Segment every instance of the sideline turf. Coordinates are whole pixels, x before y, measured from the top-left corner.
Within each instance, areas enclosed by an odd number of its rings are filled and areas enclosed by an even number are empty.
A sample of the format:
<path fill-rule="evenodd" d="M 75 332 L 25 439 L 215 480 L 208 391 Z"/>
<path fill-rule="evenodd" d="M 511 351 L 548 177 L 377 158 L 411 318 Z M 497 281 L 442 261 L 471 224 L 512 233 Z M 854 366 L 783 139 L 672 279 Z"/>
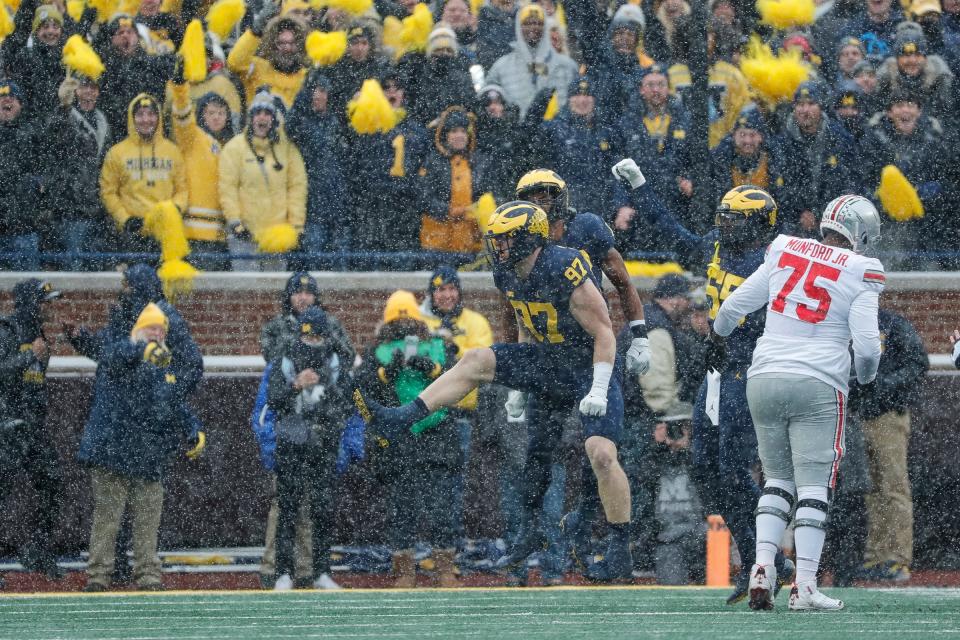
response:
<path fill-rule="evenodd" d="M 53 639 L 160 639 L 393 638 L 481 638 L 560 639 L 685 638 L 724 639 L 762 638 L 960 637 L 960 589 L 833 589 L 828 592 L 845 600 L 848 610 L 834 614 L 786 612 L 787 593 L 781 593 L 774 613 L 753 613 L 744 605 L 728 608 L 723 602 L 726 591 L 700 588 L 633 588 L 480 589 L 387 591 L 364 590 L 333 592 L 173 592 L 154 594 L 51 595 L 0 595 L 0 638 L 16 640 Z"/>

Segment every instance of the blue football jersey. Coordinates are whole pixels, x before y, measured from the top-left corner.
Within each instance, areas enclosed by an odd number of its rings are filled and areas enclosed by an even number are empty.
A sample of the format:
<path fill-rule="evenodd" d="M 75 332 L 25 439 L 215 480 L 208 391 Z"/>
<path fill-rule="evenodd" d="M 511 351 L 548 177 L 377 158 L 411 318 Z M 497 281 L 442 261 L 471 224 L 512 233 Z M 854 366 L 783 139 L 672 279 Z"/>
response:
<path fill-rule="evenodd" d="M 586 252 L 555 245 L 548 245 L 543 248 L 530 274 L 521 280 L 512 269 L 499 269 L 494 272 L 495 285 L 506 296 L 514 310 L 518 323 L 524 327 L 533 341 L 541 345 L 546 354 L 562 358 L 573 366 L 591 366 L 594 340 L 580 325 L 570 311 L 570 297 L 573 291 L 590 280 L 598 287 L 590 257 Z"/>
<path fill-rule="evenodd" d="M 740 254 L 726 250 L 721 246 L 718 252 L 714 247 L 714 254 L 707 270 L 706 293 L 711 302 L 710 319 L 714 319 L 722 303 L 751 275 L 759 268 L 764 261 L 766 246 L 757 247 Z M 728 367 L 739 368 L 749 366 L 758 340 L 763 332 L 765 321 L 765 307 L 747 316 L 743 323 L 726 338 L 727 363 Z"/>
<path fill-rule="evenodd" d="M 613 231 L 599 216 L 591 213 L 580 213 L 567 223 L 564 235 L 559 243 L 564 246 L 585 251 L 589 256 L 593 264 L 593 272 L 598 283 L 602 283 L 602 274 L 601 265 L 610 249 L 614 248 L 615 242 Z"/>

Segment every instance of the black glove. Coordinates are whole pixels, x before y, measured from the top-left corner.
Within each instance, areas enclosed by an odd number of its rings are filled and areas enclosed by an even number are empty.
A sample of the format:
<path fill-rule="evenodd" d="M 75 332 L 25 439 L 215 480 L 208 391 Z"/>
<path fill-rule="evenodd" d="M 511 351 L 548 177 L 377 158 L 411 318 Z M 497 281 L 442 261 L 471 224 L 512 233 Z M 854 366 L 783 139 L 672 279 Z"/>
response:
<path fill-rule="evenodd" d="M 241 222 L 235 222 L 230 225 L 229 228 L 230 233 L 239 240 L 244 241 L 250 241 L 252 238 L 251 234 Z"/>
<path fill-rule="evenodd" d="M 429 357 L 417 355 L 418 356 L 413 356 L 407 360 L 407 367 L 428 375 L 434 371 L 436 365 Z"/>
<path fill-rule="evenodd" d="M 399 350 L 395 350 L 392 357 L 391 362 L 383 367 L 384 376 L 388 382 L 392 383 L 396 378 L 399 373 L 404 367 L 404 357 L 403 352 Z"/>
<path fill-rule="evenodd" d="M 525 116 L 524 123 L 531 125 L 537 125 L 543 121 L 544 116 L 554 92 L 554 88 L 545 88 L 536 93 L 532 100 Z"/>
<path fill-rule="evenodd" d="M 144 224 L 144 219 L 134 216 L 132 216 L 125 221 L 123 228 L 124 232 L 131 234 L 138 234 L 142 231 Z"/>
<path fill-rule="evenodd" d="M 726 357 L 725 339 L 712 331 L 706 343 L 705 361 L 708 371 L 712 369 L 722 373 L 724 368 Z"/>

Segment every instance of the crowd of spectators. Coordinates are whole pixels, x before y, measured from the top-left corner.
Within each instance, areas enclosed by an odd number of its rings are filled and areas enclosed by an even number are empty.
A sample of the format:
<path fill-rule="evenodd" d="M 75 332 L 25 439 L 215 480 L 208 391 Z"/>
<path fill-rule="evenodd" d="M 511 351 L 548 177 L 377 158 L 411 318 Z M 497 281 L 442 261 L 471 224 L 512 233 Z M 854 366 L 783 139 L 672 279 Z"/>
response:
<path fill-rule="evenodd" d="M 69 10 L 63 1 L 22 0 L 0 51 L 4 78 L 0 83 L 0 264 L 7 268 L 107 269 L 136 255 L 160 253 L 150 215 L 157 204 L 172 201 L 180 215 L 195 265 L 203 269 L 364 268 L 382 265 L 372 255 L 432 251 L 432 262 L 467 261 L 479 251 L 486 193 L 499 203 L 509 200 L 518 177 L 538 165 L 554 169 L 567 180 L 572 207 L 598 213 L 616 230 L 621 252 L 669 251 L 636 213 L 608 168 L 623 156 L 635 158 L 663 203 L 693 232 L 712 225 L 712 206 L 693 206 L 693 196 L 714 198 L 737 184 L 752 183 L 771 191 L 779 203 L 780 228 L 799 235 L 814 235 L 819 207 L 840 193 L 857 192 L 872 198 L 891 164 L 921 205 L 908 215 L 877 197 L 887 215 L 885 257 L 891 268 L 951 268 L 960 237 L 952 211 L 960 196 L 954 163 L 960 3 L 948 0 L 817 0 L 813 18 L 775 29 L 748 0 L 710 0 L 707 33 L 695 29 L 688 0 L 651 0 L 629 3 L 438 0 L 426 6 L 429 19 L 419 38 L 405 36 L 425 8 L 409 0 L 314 5 L 298 0 L 249 0 L 243 18 L 222 37 L 206 31 L 206 79 L 187 74 L 181 46 L 189 20 L 209 18 L 210 3 L 154 0 Z M 709 171 L 701 178 L 691 173 L 690 57 L 693 43 L 706 36 L 709 69 Z M 798 55 L 807 80 L 777 102 L 747 79 L 741 64 L 755 53 L 750 34 L 757 34 L 776 56 Z M 350 112 L 367 109 L 361 87 L 375 79 L 395 116 L 372 130 L 357 126 Z M 74 34 L 86 40 L 106 67 L 101 76 L 86 75 L 61 63 L 66 40 Z M 341 32 L 346 50 L 317 64 L 309 52 L 309 34 Z M 277 225 L 290 225 L 297 236 L 291 255 L 252 256 L 274 245 L 264 240 Z"/>

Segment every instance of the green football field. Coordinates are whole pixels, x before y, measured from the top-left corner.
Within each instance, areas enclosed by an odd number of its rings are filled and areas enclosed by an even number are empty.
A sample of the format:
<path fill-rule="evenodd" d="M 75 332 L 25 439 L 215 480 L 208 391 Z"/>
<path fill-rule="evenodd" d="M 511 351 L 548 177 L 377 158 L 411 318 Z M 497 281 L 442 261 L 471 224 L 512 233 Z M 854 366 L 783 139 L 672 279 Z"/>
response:
<path fill-rule="evenodd" d="M 19 640 L 46 639 L 171 639 L 378 638 L 556 638 L 561 640 L 623 638 L 847 638 L 960 637 L 960 589 L 835 589 L 828 592 L 847 601 L 847 611 L 832 613 L 792 613 L 785 610 L 787 594 L 781 593 L 775 613 L 755 613 L 743 605 L 728 608 L 723 602 L 726 590 L 699 588 L 659 588 L 655 587 L 591 588 L 560 587 L 547 589 L 373 590 L 348 590 L 337 592 L 169 592 L 157 594 L 39 595 L 0 595 L 0 638 Z"/>

